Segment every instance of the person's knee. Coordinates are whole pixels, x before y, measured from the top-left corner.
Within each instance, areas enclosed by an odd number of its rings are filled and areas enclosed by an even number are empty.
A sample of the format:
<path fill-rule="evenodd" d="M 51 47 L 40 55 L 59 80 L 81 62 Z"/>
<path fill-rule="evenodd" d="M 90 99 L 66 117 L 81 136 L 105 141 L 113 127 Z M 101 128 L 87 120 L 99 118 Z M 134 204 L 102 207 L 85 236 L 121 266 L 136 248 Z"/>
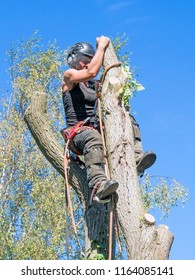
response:
<path fill-rule="evenodd" d="M 84 150 L 84 158 L 86 167 L 88 167 L 94 164 L 103 164 L 104 162 L 104 156 L 102 146 L 96 145 L 94 145 L 89 148 L 85 147 Z"/>
<path fill-rule="evenodd" d="M 102 138 L 100 133 L 96 130 L 88 130 L 88 135 L 87 135 L 85 143 L 85 147 L 89 148 L 88 149 L 94 146 L 103 146 L 102 142 Z"/>

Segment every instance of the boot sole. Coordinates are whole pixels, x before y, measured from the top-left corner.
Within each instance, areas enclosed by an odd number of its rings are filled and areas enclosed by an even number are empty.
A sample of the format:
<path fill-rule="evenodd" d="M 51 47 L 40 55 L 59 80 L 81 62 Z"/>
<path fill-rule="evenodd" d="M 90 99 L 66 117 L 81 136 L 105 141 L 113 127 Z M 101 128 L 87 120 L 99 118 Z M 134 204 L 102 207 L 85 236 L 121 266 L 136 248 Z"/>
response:
<path fill-rule="evenodd" d="M 145 169 L 147 169 L 153 165 L 156 160 L 156 156 L 155 154 L 150 152 L 146 152 L 144 156 L 137 165 L 137 171 L 141 173 L 144 172 Z"/>
<path fill-rule="evenodd" d="M 112 185 L 108 186 L 103 190 L 102 189 L 101 193 L 97 194 L 97 195 L 99 199 L 104 199 L 108 197 L 112 194 L 115 193 L 118 187 L 118 182 L 114 182 Z"/>

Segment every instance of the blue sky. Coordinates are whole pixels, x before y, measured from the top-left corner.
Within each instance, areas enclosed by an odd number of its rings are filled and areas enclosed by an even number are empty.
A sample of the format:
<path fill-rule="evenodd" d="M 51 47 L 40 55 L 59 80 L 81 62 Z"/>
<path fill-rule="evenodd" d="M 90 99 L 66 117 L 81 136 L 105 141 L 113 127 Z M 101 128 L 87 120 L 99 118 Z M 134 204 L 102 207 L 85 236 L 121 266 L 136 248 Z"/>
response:
<path fill-rule="evenodd" d="M 141 128 L 144 150 L 151 149 L 157 153 L 157 160 L 154 166 L 148 172 L 153 175 L 157 175 L 174 177 L 188 188 L 191 198 L 182 209 L 180 205 L 172 210 L 170 218 L 161 221 L 158 212 L 151 213 L 157 218 L 157 224 L 163 223 L 167 224 L 175 237 L 169 259 L 195 259 L 194 233 L 195 229 L 194 221 L 195 205 L 195 190 L 193 172 L 195 153 L 195 84 L 194 79 L 195 51 L 195 0 L 165 0 L 161 1 L 151 0 L 108 0 L 101 0 L 65 1 L 60 0 L 50 1 L 43 0 L 15 1 L 8 0 L 0 2 L 0 35 L 1 39 L 0 50 L 0 87 L 6 87 L 7 78 L 6 73 L 7 66 L 5 51 L 10 49 L 11 43 L 24 39 L 28 39 L 37 29 L 45 42 L 56 40 L 59 47 L 63 49 L 77 41 L 88 41 L 95 45 L 95 37 L 105 35 L 113 38 L 125 32 L 129 40 L 126 48 L 131 54 L 131 63 L 139 74 L 138 79 L 145 87 L 145 91 L 139 94 L 132 100 L 132 105 Z"/>

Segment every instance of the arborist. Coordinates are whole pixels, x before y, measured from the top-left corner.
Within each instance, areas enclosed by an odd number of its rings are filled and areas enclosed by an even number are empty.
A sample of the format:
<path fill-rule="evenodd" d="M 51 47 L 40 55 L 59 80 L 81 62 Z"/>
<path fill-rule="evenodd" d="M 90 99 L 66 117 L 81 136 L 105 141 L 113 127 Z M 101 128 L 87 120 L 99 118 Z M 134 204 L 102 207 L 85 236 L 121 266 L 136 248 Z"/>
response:
<path fill-rule="evenodd" d="M 99 201 L 103 200 L 112 194 L 115 193 L 118 187 L 118 182 L 108 178 L 105 172 L 104 165 L 104 155 L 102 139 L 99 131 L 99 127 L 97 117 L 94 113 L 97 98 L 96 83 L 94 79 L 97 75 L 102 65 L 105 51 L 109 43 L 110 39 L 104 36 L 96 38 L 97 45 L 95 50 L 92 45 L 86 42 L 80 42 L 75 44 L 70 50 L 67 57 L 67 62 L 70 68 L 65 71 L 62 83 L 62 94 L 67 126 L 63 133 L 64 138 L 70 139 L 70 143 L 69 148 L 73 153 L 84 156 L 85 165 L 87 172 L 87 181 L 90 188 L 92 189 Z M 143 153 L 142 148 L 139 127 L 135 120 L 131 115 L 134 134 L 135 144 L 135 154 L 138 174 L 140 174 L 154 163 L 156 159 L 156 155 L 150 151 Z"/>

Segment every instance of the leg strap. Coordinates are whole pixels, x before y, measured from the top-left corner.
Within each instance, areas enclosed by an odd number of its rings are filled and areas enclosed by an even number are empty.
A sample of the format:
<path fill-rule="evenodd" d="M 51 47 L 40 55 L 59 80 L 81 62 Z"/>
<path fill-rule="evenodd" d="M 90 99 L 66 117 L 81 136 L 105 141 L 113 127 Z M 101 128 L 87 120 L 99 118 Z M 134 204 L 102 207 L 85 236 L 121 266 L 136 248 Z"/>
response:
<path fill-rule="evenodd" d="M 111 198 L 110 197 L 102 199 L 99 199 L 97 195 L 96 194 L 96 193 L 102 182 L 97 182 L 93 188 L 91 193 L 90 200 L 90 205 L 91 207 L 92 203 L 93 200 L 97 202 L 102 204 L 110 202 Z"/>

